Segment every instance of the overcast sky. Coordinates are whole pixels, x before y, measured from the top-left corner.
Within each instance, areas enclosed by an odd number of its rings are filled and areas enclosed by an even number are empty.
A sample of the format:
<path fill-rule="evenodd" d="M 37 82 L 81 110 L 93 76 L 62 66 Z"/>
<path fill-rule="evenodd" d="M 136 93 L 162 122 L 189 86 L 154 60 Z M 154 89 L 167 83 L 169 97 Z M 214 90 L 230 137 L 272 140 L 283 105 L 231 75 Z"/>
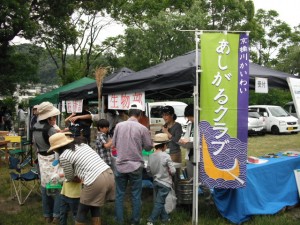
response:
<path fill-rule="evenodd" d="M 296 26 L 300 24 L 300 0 L 253 0 L 255 7 L 256 10 L 261 8 L 265 10 L 272 10 L 270 9 L 276 10 L 279 14 L 279 18 L 287 23 L 292 27 Z"/>

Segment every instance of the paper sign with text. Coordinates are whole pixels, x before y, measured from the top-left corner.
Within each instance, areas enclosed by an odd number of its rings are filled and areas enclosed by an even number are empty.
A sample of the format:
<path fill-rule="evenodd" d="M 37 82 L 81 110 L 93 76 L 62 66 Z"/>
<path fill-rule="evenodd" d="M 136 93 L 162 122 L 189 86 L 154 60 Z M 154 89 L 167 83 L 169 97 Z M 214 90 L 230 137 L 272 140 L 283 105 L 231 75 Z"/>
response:
<path fill-rule="evenodd" d="M 68 100 L 70 101 L 66 101 L 66 105 L 67 113 L 71 113 L 75 112 L 77 113 L 81 113 L 83 108 L 83 100 Z"/>
<path fill-rule="evenodd" d="M 140 103 L 145 109 L 145 92 L 136 92 L 130 93 L 124 92 L 124 93 L 108 95 L 108 109 L 123 110 L 127 110 L 131 107 L 129 106 L 135 102 L 137 102 Z"/>
<path fill-rule="evenodd" d="M 255 93 L 268 93 L 268 79 L 266 78 L 261 78 L 255 77 Z"/>

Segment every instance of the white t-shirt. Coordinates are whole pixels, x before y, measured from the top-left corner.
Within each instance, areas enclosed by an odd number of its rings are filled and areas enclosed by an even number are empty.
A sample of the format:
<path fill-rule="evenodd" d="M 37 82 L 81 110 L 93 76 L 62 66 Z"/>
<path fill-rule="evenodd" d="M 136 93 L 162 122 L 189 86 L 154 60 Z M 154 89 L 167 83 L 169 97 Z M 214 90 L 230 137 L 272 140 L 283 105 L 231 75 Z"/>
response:
<path fill-rule="evenodd" d="M 19 109 L 18 116 L 19 114 L 19 120 L 21 121 L 25 121 L 26 117 L 25 113 L 23 109 Z"/>

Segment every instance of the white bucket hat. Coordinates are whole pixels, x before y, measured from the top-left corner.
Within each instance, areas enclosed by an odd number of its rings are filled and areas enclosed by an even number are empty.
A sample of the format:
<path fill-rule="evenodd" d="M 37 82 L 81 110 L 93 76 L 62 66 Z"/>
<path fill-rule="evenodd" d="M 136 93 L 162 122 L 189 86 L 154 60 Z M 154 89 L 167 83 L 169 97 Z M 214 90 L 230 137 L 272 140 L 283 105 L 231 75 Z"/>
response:
<path fill-rule="evenodd" d="M 38 116 L 38 121 L 44 120 L 51 117 L 56 116 L 60 114 L 60 110 L 53 106 L 53 104 L 49 102 L 43 102 L 38 106 L 37 110 Z"/>
<path fill-rule="evenodd" d="M 49 137 L 49 141 L 50 145 L 51 146 L 47 152 L 49 153 L 50 152 L 54 151 L 59 148 L 68 144 L 74 141 L 74 139 L 66 136 L 64 133 L 57 133 Z"/>

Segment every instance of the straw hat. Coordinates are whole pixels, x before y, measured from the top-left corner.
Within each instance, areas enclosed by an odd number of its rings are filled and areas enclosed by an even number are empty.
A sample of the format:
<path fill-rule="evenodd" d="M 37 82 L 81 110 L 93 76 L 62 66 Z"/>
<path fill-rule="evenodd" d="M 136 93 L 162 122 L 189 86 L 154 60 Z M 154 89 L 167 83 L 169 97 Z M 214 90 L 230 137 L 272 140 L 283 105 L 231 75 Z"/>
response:
<path fill-rule="evenodd" d="M 56 116 L 60 114 L 60 110 L 53 106 L 53 104 L 49 102 L 43 102 L 38 106 L 37 110 L 38 114 L 38 121 L 44 120 L 51 117 Z"/>
<path fill-rule="evenodd" d="M 165 133 L 159 133 L 155 135 L 153 141 L 153 146 L 155 146 L 161 144 L 168 143 L 169 141 L 168 135 Z"/>
<path fill-rule="evenodd" d="M 51 136 L 50 136 L 49 140 L 50 146 L 51 146 L 47 152 L 49 153 L 50 152 L 54 151 L 59 148 L 68 144 L 74 141 L 74 139 L 66 136 L 64 133 L 57 133 L 55 134 Z"/>

